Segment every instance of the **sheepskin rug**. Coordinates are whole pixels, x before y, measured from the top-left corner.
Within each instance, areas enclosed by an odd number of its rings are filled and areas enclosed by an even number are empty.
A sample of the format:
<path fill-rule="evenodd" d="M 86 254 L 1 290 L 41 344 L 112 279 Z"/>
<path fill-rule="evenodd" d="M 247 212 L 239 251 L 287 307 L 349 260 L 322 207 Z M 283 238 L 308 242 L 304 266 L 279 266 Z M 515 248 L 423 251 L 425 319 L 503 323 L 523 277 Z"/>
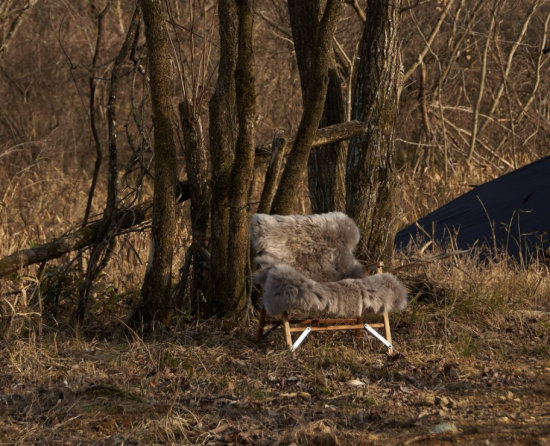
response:
<path fill-rule="evenodd" d="M 278 215 L 255 214 L 252 218 L 251 225 L 251 240 L 256 253 L 263 256 L 262 260 L 268 264 L 283 263 L 291 266 L 311 279 L 322 282 L 336 281 L 346 278 L 362 278 L 365 274 L 365 269 L 354 257 L 353 252 L 359 241 L 359 230 L 351 218 L 341 212 L 332 212 L 327 214 L 282 216 Z"/>
<path fill-rule="evenodd" d="M 342 213 L 335 212 L 326 214 L 302 216 L 285 216 L 257 214 L 253 216 L 251 224 L 252 243 L 259 255 L 256 259 L 261 268 L 255 275 L 254 281 L 264 289 L 263 305 L 268 315 L 272 317 L 284 312 L 319 313 L 340 317 L 358 317 L 366 313 L 383 313 L 403 310 L 407 306 L 408 298 L 406 289 L 393 275 L 385 273 L 367 277 L 363 266 L 355 259 L 353 252 L 359 240 L 359 231 L 352 219 Z"/>
<path fill-rule="evenodd" d="M 338 317 L 358 317 L 366 313 L 378 313 L 399 311 L 406 308 L 408 301 L 407 292 L 405 288 L 393 275 L 386 273 L 379 274 L 358 279 L 344 279 L 339 281 L 320 283 L 308 278 L 289 265 L 283 264 L 275 264 L 259 271 L 255 276 L 255 282 L 264 288 L 263 305 L 267 314 L 272 317 L 287 312 L 300 311 L 308 314 L 315 313 L 327 314 Z"/>

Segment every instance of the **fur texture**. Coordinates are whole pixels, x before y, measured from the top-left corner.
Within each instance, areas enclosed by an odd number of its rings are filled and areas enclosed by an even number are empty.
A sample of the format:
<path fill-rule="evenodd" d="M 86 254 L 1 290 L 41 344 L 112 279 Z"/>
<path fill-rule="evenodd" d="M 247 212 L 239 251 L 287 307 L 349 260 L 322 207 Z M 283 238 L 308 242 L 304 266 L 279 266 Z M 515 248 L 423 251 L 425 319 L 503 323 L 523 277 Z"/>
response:
<path fill-rule="evenodd" d="M 380 274 L 365 278 L 365 270 L 353 256 L 353 252 L 359 240 L 359 231 L 352 219 L 342 213 L 333 213 L 305 216 L 271 216 L 257 213 L 252 219 L 252 244 L 260 255 L 255 259 L 261 268 L 255 275 L 254 280 L 264 289 L 263 306 L 270 317 L 286 312 L 326 313 L 340 317 L 358 317 L 367 312 L 380 313 L 403 310 L 407 304 L 407 292 L 403 285 L 391 274 Z"/>
<path fill-rule="evenodd" d="M 393 275 L 385 273 L 358 279 L 345 279 L 334 282 L 321 283 L 311 280 L 289 265 L 283 264 L 274 264 L 258 272 L 255 276 L 255 282 L 264 288 L 263 305 L 268 315 L 273 316 L 279 315 L 283 312 L 300 311 L 308 314 L 320 312 L 339 317 L 357 317 L 367 313 L 383 313 L 403 310 L 407 305 L 407 293 L 405 288 Z"/>
<path fill-rule="evenodd" d="M 333 212 L 328 214 L 286 216 L 259 214 L 253 215 L 251 227 L 251 237 L 253 246 L 258 254 L 262 255 L 265 260 L 269 256 L 269 264 L 279 263 L 288 264 L 311 279 L 321 282 L 330 282 L 348 278 L 360 278 L 364 276 L 365 270 L 361 264 L 355 259 L 353 252 L 359 240 L 359 231 L 352 219 L 343 213 Z"/>

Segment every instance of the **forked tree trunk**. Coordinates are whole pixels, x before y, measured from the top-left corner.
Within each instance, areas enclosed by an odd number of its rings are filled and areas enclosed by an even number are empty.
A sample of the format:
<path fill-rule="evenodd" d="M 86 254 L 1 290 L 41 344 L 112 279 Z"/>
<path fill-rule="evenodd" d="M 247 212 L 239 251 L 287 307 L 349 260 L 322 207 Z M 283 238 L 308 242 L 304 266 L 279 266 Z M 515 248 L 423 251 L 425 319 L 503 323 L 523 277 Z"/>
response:
<path fill-rule="evenodd" d="M 394 149 L 394 139 L 400 92 L 400 62 L 398 32 L 400 16 L 401 0 L 369 0 L 366 12 L 367 19 L 360 45 L 359 58 L 352 110 L 352 118 L 364 122 L 366 133 L 361 137 L 352 139 L 350 143 L 347 167 L 347 213 L 356 221 L 361 233 L 361 240 L 358 249 L 358 257 L 364 260 L 383 260 L 387 263 L 391 260 L 396 229 L 395 206 L 395 196 L 396 182 L 394 171 L 395 154 Z"/>
<path fill-rule="evenodd" d="M 246 283 L 246 269 L 248 252 L 249 224 L 248 200 L 254 164 L 254 123 L 256 98 L 253 65 L 253 0 L 220 0 L 218 6 L 220 25 L 220 61 L 217 85 L 210 104 L 210 147 L 212 162 L 212 199 L 211 288 L 209 300 L 212 311 L 238 324 L 244 322 L 248 313 L 248 298 Z"/>
<path fill-rule="evenodd" d="M 322 17 L 317 27 L 315 42 L 307 68 L 308 75 L 307 84 L 302 84 L 304 92 L 304 109 L 299 127 L 291 150 L 271 209 L 271 213 L 284 215 L 292 212 L 295 199 L 295 189 L 304 176 L 313 142 L 322 117 L 329 80 L 329 70 L 332 59 L 332 40 L 338 21 L 343 2 L 339 0 L 328 0 Z M 300 0 L 292 0 L 297 3 Z"/>
<path fill-rule="evenodd" d="M 308 162 L 308 181 L 311 205 L 314 213 L 320 213 L 345 210 L 345 167 L 347 151 L 345 143 L 341 141 L 312 149 Z M 309 85 L 311 79 L 310 75 L 317 45 L 321 7 L 321 0 L 289 0 L 288 6 L 296 57 L 300 75 L 304 107 L 307 101 L 307 94 L 317 94 L 317 89 L 315 85 Z M 346 120 L 345 106 L 341 79 L 336 68 L 332 46 L 330 46 L 328 55 L 330 59 L 328 72 L 329 80 L 320 128 L 341 123 Z"/>
<path fill-rule="evenodd" d="M 145 26 L 145 33 L 148 49 L 148 59 L 154 131 L 154 151 L 155 161 L 152 235 L 149 261 L 141 292 L 141 300 L 135 315 L 135 322 L 148 326 L 154 322 L 168 324 L 173 305 L 171 298 L 173 248 L 175 236 L 175 205 L 174 201 L 176 181 L 176 150 L 174 138 L 174 118 L 172 104 L 172 69 L 167 32 L 165 28 L 160 0 L 140 0 Z"/>

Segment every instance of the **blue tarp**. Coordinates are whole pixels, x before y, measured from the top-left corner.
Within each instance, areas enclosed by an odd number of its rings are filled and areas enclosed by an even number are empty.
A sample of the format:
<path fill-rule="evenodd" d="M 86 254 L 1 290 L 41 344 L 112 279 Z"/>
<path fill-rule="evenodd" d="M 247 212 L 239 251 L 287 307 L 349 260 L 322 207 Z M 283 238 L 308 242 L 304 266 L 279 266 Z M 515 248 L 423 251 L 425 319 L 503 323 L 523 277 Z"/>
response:
<path fill-rule="evenodd" d="M 545 250 L 548 246 L 547 241 L 550 230 L 550 156 L 549 156 L 486 183 L 459 197 L 400 231 L 396 238 L 396 249 L 404 249 L 413 240 L 417 240 L 421 243 L 428 241 L 431 237 L 439 244 L 445 247 L 448 243 L 451 236 L 456 237 L 456 249 L 467 249 L 473 246 L 485 245 L 492 249 L 496 245 L 499 250 L 506 251 L 518 260 L 529 261 L 542 245 Z M 430 236 L 425 235 L 417 226 L 418 223 Z"/>

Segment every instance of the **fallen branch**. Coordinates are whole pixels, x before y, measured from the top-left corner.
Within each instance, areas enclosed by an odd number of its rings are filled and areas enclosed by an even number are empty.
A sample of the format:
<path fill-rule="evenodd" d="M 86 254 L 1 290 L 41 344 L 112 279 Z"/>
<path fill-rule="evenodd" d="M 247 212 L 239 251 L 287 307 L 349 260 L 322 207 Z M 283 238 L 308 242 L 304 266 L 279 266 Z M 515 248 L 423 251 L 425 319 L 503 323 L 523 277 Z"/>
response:
<path fill-rule="evenodd" d="M 103 220 L 99 220 L 79 229 L 72 233 L 63 236 L 45 244 L 32 248 L 19 251 L 11 255 L 0 260 L 0 278 L 6 276 L 19 270 L 20 268 L 34 264 L 51 260 L 58 258 L 69 252 L 83 248 L 90 245 L 94 242 L 97 232 L 102 224 Z M 148 220 L 152 217 L 152 199 L 132 207 L 119 210 L 116 214 L 115 219 L 118 235 L 126 230 L 130 229 Z"/>
<path fill-rule="evenodd" d="M 99 220 L 83 227 L 72 233 L 63 236 L 45 244 L 32 248 L 19 251 L 0 260 L 0 278 L 4 277 L 19 270 L 20 268 L 58 258 L 69 252 L 86 247 L 92 244 L 103 220 Z M 312 148 L 342 140 L 348 140 L 355 137 L 360 136 L 364 133 L 364 128 L 362 123 L 358 121 L 351 121 L 318 129 Z M 152 201 L 148 200 L 131 208 L 122 209 L 118 211 L 115 218 L 118 235 L 123 232 L 148 220 L 152 217 Z M 272 144 L 255 147 L 256 158 L 268 160 L 272 154 Z M 180 182 L 178 196 L 180 202 L 184 201 L 189 198 L 189 191 L 188 184 Z M 294 141 L 292 138 L 288 143 L 290 147 Z"/>
<path fill-rule="evenodd" d="M 311 147 L 316 147 L 332 143 L 343 140 L 348 140 L 361 135 L 365 132 L 364 124 L 358 121 L 350 121 L 318 129 L 313 143 Z M 272 156 L 272 144 L 266 144 L 268 145 L 256 146 L 255 151 L 256 159 L 259 161 L 267 161 Z M 294 137 L 287 142 L 288 147 L 292 147 L 294 141 Z"/>

